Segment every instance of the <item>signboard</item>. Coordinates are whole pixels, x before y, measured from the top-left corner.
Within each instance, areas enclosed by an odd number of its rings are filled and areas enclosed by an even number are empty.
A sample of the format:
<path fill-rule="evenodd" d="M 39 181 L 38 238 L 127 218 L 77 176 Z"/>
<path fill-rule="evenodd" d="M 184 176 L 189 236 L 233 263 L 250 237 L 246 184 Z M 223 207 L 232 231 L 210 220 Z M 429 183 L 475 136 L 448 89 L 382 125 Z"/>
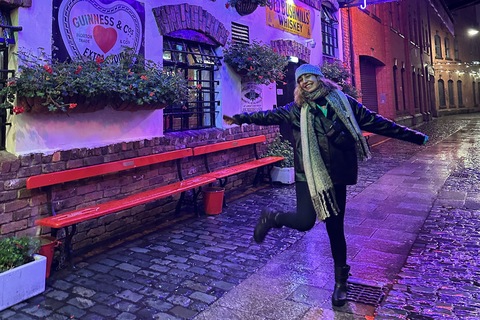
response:
<path fill-rule="evenodd" d="M 122 52 L 127 48 L 132 49 L 134 53 L 143 54 L 144 46 L 145 12 L 143 4 L 135 0 L 54 0 L 53 13 L 53 56 L 61 61 L 71 58 L 85 58 L 94 60 L 100 57 L 106 60 L 118 61 Z"/>
<path fill-rule="evenodd" d="M 242 83 L 241 99 L 242 103 L 242 112 L 254 112 L 262 110 L 262 90 L 258 84 L 251 82 Z"/>
<path fill-rule="evenodd" d="M 272 0 L 270 6 L 266 6 L 266 21 L 268 25 L 281 30 L 307 38 L 307 39 L 312 38 L 311 34 L 311 23 L 312 13 L 309 9 L 298 6 L 287 0 Z"/>

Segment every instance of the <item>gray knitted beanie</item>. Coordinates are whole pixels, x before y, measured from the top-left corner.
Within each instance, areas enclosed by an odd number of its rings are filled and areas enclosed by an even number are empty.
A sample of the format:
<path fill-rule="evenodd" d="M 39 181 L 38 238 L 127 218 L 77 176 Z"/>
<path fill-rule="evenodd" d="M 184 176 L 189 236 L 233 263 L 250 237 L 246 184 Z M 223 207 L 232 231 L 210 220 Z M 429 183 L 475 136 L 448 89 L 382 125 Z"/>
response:
<path fill-rule="evenodd" d="M 302 65 L 296 69 L 295 74 L 295 80 L 298 82 L 299 77 L 305 74 L 310 74 L 317 75 L 321 77 L 325 77 L 324 76 L 319 67 L 309 64 L 304 64 Z"/>

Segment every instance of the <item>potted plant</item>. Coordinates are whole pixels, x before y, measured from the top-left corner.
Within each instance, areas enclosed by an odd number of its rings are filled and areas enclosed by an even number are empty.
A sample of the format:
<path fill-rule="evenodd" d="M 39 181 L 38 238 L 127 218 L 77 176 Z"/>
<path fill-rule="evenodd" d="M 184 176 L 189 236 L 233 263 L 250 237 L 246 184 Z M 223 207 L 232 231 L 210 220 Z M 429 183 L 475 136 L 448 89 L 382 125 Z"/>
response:
<path fill-rule="evenodd" d="M 283 80 L 285 76 L 285 69 L 288 63 L 287 58 L 279 54 L 271 47 L 254 40 L 251 44 L 248 44 L 236 42 L 230 43 L 224 50 L 224 61 L 229 65 L 246 80 L 259 84 L 263 84 L 267 85 L 274 82 Z"/>
<path fill-rule="evenodd" d="M 45 290 L 46 257 L 36 254 L 40 246 L 40 240 L 30 237 L 7 237 L 0 240 L 0 311 L 38 294 Z"/>
<path fill-rule="evenodd" d="M 15 115 L 24 112 L 91 112 L 109 105 L 113 108 L 119 110 L 158 109 L 170 104 L 179 103 L 187 99 L 187 83 L 183 75 L 172 70 L 162 69 L 152 61 L 147 60 L 140 56 L 127 51 L 122 55 L 120 61 L 106 60 L 98 56 L 95 60 L 73 60 L 61 62 L 54 60 L 43 53 L 39 55 L 22 51 L 18 53 L 19 63 L 19 74 L 7 80 L 5 87 L 0 90 L 0 95 L 5 97 L 4 103 L 0 104 L 0 108 L 12 108 Z"/>
<path fill-rule="evenodd" d="M 271 4 L 271 0 L 228 0 L 226 4 L 227 9 L 231 6 L 235 8 L 237 12 L 241 15 L 247 15 L 252 13 L 256 10 L 258 6 L 266 6 Z"/>
<path fill-rule="evenodd" d="M 285 158 L 277 165 L 273 167 L 270 173 L 273 182 L 280 182 L 286 184 L 290 184 L 294 183 L 295 179 L 294 164 L 294 153 L 293 148 L 291 144 L 288 140 L 283 139 L 282 135 L 278 135 L 270 145 L 269 143 L 265 156 L 280 156 Z"/>

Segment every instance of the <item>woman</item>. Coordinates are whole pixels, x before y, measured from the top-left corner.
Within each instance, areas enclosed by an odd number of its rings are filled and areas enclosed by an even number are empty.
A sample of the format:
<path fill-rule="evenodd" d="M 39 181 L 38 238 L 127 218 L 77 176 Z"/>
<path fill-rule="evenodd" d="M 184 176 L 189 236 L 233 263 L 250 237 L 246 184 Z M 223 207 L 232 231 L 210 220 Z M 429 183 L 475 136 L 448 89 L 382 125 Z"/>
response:
<path fill-rule="evenodd" d="M 427 142 L 428 137 L 424 134 L 397 124 L 371 111 L 354 99 L 344 94 L 336 84 L 324 77 L 319 67 L 305 63 L 296 70 L 295 75 L 297 83 L 294 94 L 294 101 L 285 106 L 273 110 L 250 113 L 237 114 L 232 117 L 224 116 L 226 124 L 238 124 L 276 125 L 289 123 L 293 134 L 295 155 L 295 182 L 297 206 L 295 214 L 284 212 L 276 212 L 268 208 L 264 209 L 254 231 L 254 238 L 257 243 L 263 242 L 268 232 L 273 228 L 287 227 L 302 231 L 308 231 L 313 227 L 317 218 L 325 222 L 335 267 L 335 284 L 331 302 L 335 306 L 342 306 L 346 303 L 347 293 L 347 283 L 350 267 L 347 263 L 347 251 L 344 230 L 344 222 L 347 185 L 357 184 L 358 169 L 357 158 L 366 159 L 370 157 L 369 149 L 361 130 L 422 145 Z"/>

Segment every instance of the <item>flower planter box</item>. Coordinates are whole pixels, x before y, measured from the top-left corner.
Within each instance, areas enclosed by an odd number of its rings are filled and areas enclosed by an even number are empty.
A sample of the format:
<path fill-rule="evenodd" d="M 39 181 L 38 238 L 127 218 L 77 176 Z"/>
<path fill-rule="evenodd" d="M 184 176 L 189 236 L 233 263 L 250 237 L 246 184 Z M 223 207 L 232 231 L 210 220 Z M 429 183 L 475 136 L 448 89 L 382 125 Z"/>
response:
<path fill-rule="evenodd" d="M 295 182 L 295 172 L 293 167 L 288 167 L 282 168 L 274 166 L 271 171 L 270 174 L 273 182 L 279 182 L 285 184 L 291 184 Z"/>
<path fill-rule="evenodd" d="M 46 258 L 41 255 L 35 255 L 35 261 L 31 262 L 10 270 L 0 273 L 0 311 L 41 293 L 45 291 Z"/>

